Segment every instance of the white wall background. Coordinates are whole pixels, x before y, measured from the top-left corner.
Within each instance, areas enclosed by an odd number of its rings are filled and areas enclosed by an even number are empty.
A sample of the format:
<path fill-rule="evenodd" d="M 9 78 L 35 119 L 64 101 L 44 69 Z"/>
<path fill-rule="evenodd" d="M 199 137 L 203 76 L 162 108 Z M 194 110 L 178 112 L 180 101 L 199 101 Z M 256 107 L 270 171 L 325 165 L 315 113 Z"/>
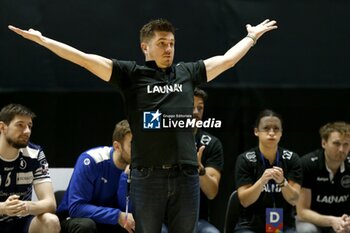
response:
<path fill-rule="evenodd" d="M 73 168 L 49 168 L 51 178 L 53 186 L 54 191 L 61 190 L 65 190 L 68 186 L 73 170 Z M 33 188 L 33 193 L 32 200 L 37 200 L 37 198 Z"/>

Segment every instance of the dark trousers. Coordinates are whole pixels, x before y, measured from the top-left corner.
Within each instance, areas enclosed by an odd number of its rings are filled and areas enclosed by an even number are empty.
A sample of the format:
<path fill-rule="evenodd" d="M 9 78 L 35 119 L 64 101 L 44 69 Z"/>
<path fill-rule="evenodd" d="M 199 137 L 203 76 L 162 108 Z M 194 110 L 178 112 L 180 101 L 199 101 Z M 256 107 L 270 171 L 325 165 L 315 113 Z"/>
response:
<path fill-rule="evenodd" d="M 131 174 L 131 199 L 134 209 L 134 216 L 136 227 L 136 233 L 160 233 L 164 220 L 167 219 L 169 233 L 193 233 L 197 232 L 197 226 L 199 203 L 199 180 L 197 168 L 192 166 L 175 169 L 137 168 L 133 168 Z"/>
<path fill-rule="evenodd" d="M 92 219 L 86 218 L 71 218 L 61 221 L 61 233 L 107 233 L 111 232 L 116 233 L 126 233 L 127 231 L 117 224 L 116 225 L 104 224 L 95 223 Z"/>
<path fill-rule="evenodd" d="M 16 218 L 12 221 L 8 222 L 0 222 L 0 233 L 28 233 L 29 227 L 34 216 L 30 215 L 25 217 L 20 218 Z"/>

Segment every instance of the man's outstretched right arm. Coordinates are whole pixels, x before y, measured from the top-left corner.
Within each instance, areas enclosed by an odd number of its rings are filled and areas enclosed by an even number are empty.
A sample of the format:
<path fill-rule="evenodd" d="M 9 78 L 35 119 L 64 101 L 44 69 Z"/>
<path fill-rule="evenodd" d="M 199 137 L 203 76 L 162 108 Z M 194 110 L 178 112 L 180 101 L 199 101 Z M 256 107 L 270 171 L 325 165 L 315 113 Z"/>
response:
<path fill-rule="evenodd" d="M 70 46 L 65 44 L 43 36 L 40 32 L 32 29 L 24 30 L 17 28 L 13 26 L 9 26 L 9 29 L 29 40 L 33 41 L 50 50 L 54 53 L 62 58 L 72 62 L 79 65 L 83 67 L 100 78 L 105 81 L 109 81 L 112 71 L 112 60 L 106 58 L 98 55 L 85 53 Z"/>

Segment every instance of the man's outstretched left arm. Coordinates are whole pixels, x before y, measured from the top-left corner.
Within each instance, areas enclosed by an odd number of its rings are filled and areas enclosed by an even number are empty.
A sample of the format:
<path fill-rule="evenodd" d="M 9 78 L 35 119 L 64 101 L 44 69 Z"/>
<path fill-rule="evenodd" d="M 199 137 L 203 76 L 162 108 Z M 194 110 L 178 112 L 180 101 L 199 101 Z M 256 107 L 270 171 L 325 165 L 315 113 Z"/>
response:
<path fill-rule="evenodd" d="M 247 32 L 247 36 L 245 37 L 231 48 L 223 55 L 214 56 L 203 61 L 206 67 L 207 77 L 208 82 L 214 79 L 220 74 L 228 69 L 232 67 L 242 58 L 264 33 L 272 30 L 277 28 L 276 21 L 267 19 L 261 23 L 255 26 L 251 26 L 250 24 L 246 25 Z"/>

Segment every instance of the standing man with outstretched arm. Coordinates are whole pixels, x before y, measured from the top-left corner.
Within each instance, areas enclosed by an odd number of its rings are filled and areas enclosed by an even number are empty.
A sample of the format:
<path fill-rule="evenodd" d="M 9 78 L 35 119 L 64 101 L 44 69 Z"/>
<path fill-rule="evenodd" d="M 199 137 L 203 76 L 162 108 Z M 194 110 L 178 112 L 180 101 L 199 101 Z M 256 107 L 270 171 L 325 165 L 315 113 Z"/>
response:
<path fill-rule="evenodd" d="M 69 46 L 41 35 L 39 31 L 31 30 L 27 31 L 11 26 L 9 28 L 20 35 L 47 48 L 59 56 L 83 67 L 102 79 L 115 85 L 120 89 L 125 101 L 127 113 L 133 136 L 132 146 L 131 197 L 134 208 L 134 216 L 136 224 L 136 232 L 149 233 L 160 232 L 164 217 L 168 219 L 169 232 L 191 233 L 196 231 L 199 203 L 199 189 L 198 164 L 194 138 L 192 129 L 184 130 L 177 127 L 164 127 L 162 117 L 168 116 L 191 116 L 193 108 L 193 91 L 195 86 L 212 80 L 226 70 L 234 66 L 249 50 L 264 33 L 277 28 L 276 21 L 266 20 L 256 26 L 246 25 L 248 35 L 240 41 L 223 55 L 215 56 L 209 59 L 173 65 L 175 46 L 175 29 L 169 21 L 161 19 L 151 21 L 143 26 L 140 32 L 140 45 L 146 61 L 144 65 L 139 65 L 132 61 L 125 61 L 105 58 L 94 54 L 87 54 Z M 181 119 L 171 119 L 171 121 L 178 121 Z"/>

